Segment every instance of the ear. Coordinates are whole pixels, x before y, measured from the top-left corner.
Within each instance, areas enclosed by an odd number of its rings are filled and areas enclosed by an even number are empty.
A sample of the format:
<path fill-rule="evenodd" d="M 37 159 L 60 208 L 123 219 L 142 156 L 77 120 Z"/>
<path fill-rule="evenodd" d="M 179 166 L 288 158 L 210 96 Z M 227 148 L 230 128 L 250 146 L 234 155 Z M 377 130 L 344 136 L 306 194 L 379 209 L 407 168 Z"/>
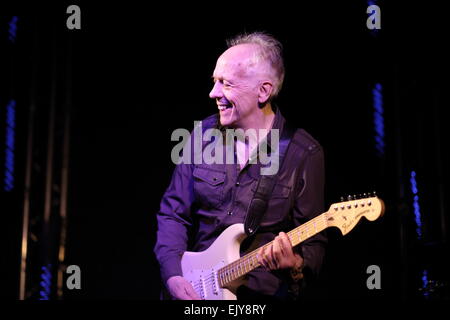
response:
<path fill-rule="evenodd" d="M 273 89 L 273 85 L 271 82 L 267 81 L 266 81 L 262 83 L 259 88 L 258 101 L 260 104 L 264 104 L 268 101 L 271 96 Z"/>

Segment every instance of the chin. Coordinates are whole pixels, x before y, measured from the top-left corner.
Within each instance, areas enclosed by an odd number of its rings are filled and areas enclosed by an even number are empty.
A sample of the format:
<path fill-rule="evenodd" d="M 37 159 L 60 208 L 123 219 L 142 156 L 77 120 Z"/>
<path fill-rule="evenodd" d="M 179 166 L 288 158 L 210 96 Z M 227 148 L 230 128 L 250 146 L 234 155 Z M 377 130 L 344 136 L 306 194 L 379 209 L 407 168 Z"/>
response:
<path fill-rule="evenodd" d="M 222 116 L 220 116 L 220 122 L 221 126 L 229 126 L 233 123 L 229 118 L 225 118 Z"/>

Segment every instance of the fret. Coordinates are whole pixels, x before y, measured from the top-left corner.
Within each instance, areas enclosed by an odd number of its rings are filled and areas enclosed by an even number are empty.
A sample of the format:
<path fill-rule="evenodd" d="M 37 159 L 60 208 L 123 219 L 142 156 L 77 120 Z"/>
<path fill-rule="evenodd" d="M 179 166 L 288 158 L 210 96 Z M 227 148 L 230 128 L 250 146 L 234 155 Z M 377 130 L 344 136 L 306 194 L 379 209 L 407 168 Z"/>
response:
<path fill-rule="evenodd" d="M 344 204 L 341 209 L 336 206 L 332 211 L 330 210 L 321 214 L 309 221 L 295 228 L 287 233 L 293 247 L 331 226 L 338 226 L 344 235 L 354 227 L 351 225 L 349 230 L 348 224 L 343 224 L 334 217 L 335 214 L 340 214 L 340 211 L 345 209 Z M 217 271 L 218 279 L 219 284 L 223 287 L 227 286 L 228 283 L 241 277 L 254 269 L 260 265 L 257 258 L 257 252 L 261 249 L 256 249 L 228 265 L 221 268 Z M 380 211 L 377 216 L 371 212 L 367 213 L 366 211 L 360 212 L 348 211 L 348 214 L 355 216 L 354 220 L 364 216 L 372 221 L 380 216 L 383 212 L 384 208 L 382 202 L 378 201 L 379 211 Z M 264 245 L 263 247 L 270 246 L 274 241 Z M 348 209 L 353 208 L 349 205 L 347 205 Z M 352 220 L 353 224 L 357 223 Z M 358 206 L 355 203 L 355 208 Z"/>
<path fill-rule="evenodd" d="M 252 262 L 252 267 L 255 268 L 258 266 L 258 262 L 256 256 L 254 255 L 253 254 L 251 258 Z"/>
<path fill-rule="evenodd" d="M 259 249 L 257 249 L 244 256 L 219 270 L 219 275 L 220 283 L 222 287 L 248 273 L 260 265 L 256 256 Z M 303 241 L 323 230 L 328 227 L 326 216 L 325 213 L 292 230 L 287 234 L 291 242 L 293 247 L 299 244 Z M 269 246 L 271 242 L 264 246 Z"/>

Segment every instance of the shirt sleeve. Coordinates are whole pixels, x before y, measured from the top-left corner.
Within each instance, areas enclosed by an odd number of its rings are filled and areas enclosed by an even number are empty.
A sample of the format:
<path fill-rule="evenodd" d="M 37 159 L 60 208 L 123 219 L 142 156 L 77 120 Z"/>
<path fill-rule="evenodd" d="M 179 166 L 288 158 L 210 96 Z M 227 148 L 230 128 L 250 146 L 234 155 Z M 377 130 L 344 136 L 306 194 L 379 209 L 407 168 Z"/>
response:
<path fill-rule="evenodd" d="M 157 220 L 158 226 L 156 243 L 154 249 L 156 257 L 160 264 L 161 276 L 164 283 L 172 276 L 182 276 L 181 263 L 181 258 L 183 254 L 187 249 L 189 229 L 192 225 L 191 212 L 191 206 L 193 202 L 192 169 L 191 165 L 185 164 L 180 164 L 175 167 L 170 184 L 162 198 L 159 211 L 157 215 Z"/>
<path fill-rule="evenodd" d="M 324 178 L 325 180 L 324 156 L 322 146 L 316 145 L 307 151 L 303 167 L 299 171 L 299 176 L 297 181 L 299 182 L 298 193 L 295 200 L 293 215 L 295 225 L 298 226 L 305 223 L 310 220 L 323 213 L 324 209 Z M 325 231 L 323 231 L 302 242 L 299 247 L 299 254 L 303 257 L 304 261 L 303 271 L 306 277 L 312 274 L 315 279 L 321 268 L 323 261 L 327 239 Z"/>

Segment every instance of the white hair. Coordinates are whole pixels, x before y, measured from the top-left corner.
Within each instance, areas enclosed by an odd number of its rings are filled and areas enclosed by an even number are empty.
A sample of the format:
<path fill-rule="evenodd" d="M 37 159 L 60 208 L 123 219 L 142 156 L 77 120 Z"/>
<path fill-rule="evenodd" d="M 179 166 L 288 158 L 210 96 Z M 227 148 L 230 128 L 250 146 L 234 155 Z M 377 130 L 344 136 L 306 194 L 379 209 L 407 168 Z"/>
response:
<path fill-rule="evenodd" d="M 254 32 L 248 33 L 240 34 L 226 41 L 229 48 L 240 44 L 257 44 L 259 49 L 255 53 L 255 58 L 254 62 L 256 63 L 263 60 L 267 63 L 270 68 L 274 83 L 273 84 L 273 91 L 270 98 L 276 97 L 281 89 L 285 75 L 285 71 L 282 53 L 283 48 L 281 43 L 271 35 L 264 32 Z"/>

